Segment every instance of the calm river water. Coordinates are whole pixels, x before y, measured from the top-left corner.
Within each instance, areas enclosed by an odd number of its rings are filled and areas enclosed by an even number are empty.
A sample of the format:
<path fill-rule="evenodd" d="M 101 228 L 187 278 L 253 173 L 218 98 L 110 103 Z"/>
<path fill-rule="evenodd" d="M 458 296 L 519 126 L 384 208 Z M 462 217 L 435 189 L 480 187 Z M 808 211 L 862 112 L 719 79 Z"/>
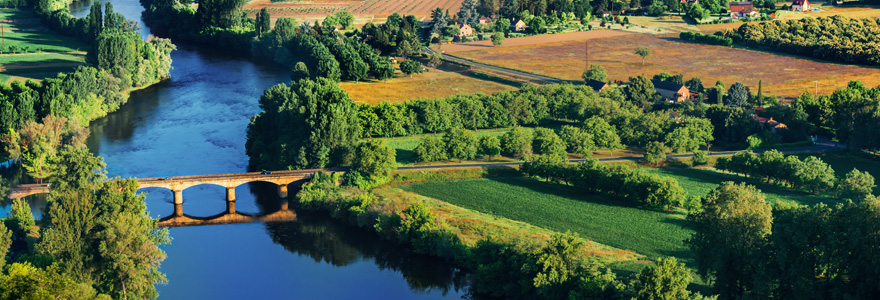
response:
<path fill-rule="evenodd" d="M 382 241 L 369 232 L 333 221 L 324 215 L 298 212 L 299 221 L 280 223 L 258 223 L 170 229 L 173 244 L 163 247 L 168 256 L 161 268 L 167 275 L 170 284 L 159 286 L 160 299 L 454 299 L 466 297 L 465 274 L 443 262 L 429 257 L 414 255 L 398 246 Z M 179 49 L 172 54 L 174 68 L 168 81 L 134 93 L 122 109 L 91 124 L 90 150 L 106 159 L 109 176 L 132 177 L 148 177 L 240 172 L 246 171 L 247 157 L 244 150 L 245 132 L 250 117 L 259 111 L 258 99 L 263 90 L 275 84 L 288 81 L 288 70 L 253 63 L 193 46 L 178 45 Z M 225 211 L 225 191 L 223 187 L 202 185 L 184 190 L 184 213 L 195 216 L 210 216 Z M 273 212 L 280 204 L 273 185 L 253 184 L 238 186 L 236 210 L 249 213 Z M 173 210 L 170 190 L 148 189 L 147 206 L 154 217 L 168 216 Z M 143 9 L 136 0 L 112 0 L 115 10 L 130 19 L 139 20 Z M 88 13 L 88 2 L 70 7 L 75 16 L 80 17 Z M 146 36 L 150 29 L 144 28 L 140 32 Z"/>

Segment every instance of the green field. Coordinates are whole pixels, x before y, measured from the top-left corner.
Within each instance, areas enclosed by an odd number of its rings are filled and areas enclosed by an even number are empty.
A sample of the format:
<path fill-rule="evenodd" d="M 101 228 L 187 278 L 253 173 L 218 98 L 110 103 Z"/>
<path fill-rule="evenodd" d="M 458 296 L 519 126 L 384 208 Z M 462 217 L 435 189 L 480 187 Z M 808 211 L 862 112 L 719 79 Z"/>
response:
<path fill-rule="evenodd" d="M 743 182 L 754 185 L 764 193 L 767 201 L 770 203 L 784 202 L 808 205 L 819 203 L 837 203 L 838 201 L 826 193 L 821 193 L 817 195 L 793 190 L 765 183 L 763 181 L 732 174 L 723 173 L 712 169 L 705 170 L 701 169 L 667 167 L 665 168 L 642 168 L 649 172 L 676 179 L 682 187 L 691 195 L 702 197 L 721 183 L 726 181 Z"/>
<path fill-rule="evenodd" d="M 694 256 L 682 241 L 692 234 L 683 214 L 651 210 L 640 208 L 623 201 L 617 201 L 601 196 L 590 194 L 580 189 L 541 182 L 526 178 L 497 177 L 454 180 L 421 182 L 401 186 L 402 189 L 448 202 L 452 204 L 562 232 L 569 231 L 575 232 L 588 239 L 617 248 L 632 250 L 652 258 L 663 256 L 675 256 L 692 265 Z"/>
<path fill-rule="evenodd" d="M 60 72 L 68 72 L 77 66 L 84 64 L 85 54 L 88 46 L 73 37 L 57 34 L 43 27 L 32 11 L 8 9 L 0 9 L 0 20 L 7 21 L 3 25 L 3 42 L 0 48 L 0 82 L 6 82 L 16 79 L 40 79 L 53 76 Z M 11 45 L 20 48 L 15 54 L 11 53 Z M 27 46 L 27 53 L 23 53 Z"/>
<path fill-rule="evenodd" d="M 55 33 L 42 26 L 33 11 L 12 9 L 0 9 L 0 20 L 13 20 L 16 22 L 3 24 L 4 30 L 4 42 L 6 49 L 2 52 L 6 54 L 9 47 L 15 45 L 21 47 L 29 46 L 31 51 L 36 51 L 39 47 L 45 52 L 75 52 L 87 50 L 87 45 L 81 42 L 74 37 L 62 35 Z"/>

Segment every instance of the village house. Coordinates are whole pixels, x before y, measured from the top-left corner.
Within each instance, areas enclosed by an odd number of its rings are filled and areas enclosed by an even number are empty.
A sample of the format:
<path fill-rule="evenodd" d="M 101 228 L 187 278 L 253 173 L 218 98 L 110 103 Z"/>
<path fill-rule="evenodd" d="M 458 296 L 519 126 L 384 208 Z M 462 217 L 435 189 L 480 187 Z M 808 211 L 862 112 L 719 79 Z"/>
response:
<path fill-rule="evenodd" d="M 793 11 L 807 11 L 811 10 L 810 4 L 809 4 L 808 0 L 793 0 L 791 7 L 792 12 Z"/>
<path fill-rule="evenodd" d="M 473 28 L 469 25 L 467 24 L 463 24 L 459 26 L 459 33 L 458 35 L 463 37 L 466 36 L 472 36 L 474 32 Z"/>
<path fill-rule="evenodd" d="M 491 24 L 493 21 L 493 19 L 489 17 L 483 16 L 482 15 L 479 19 L 479 24 Z"/>
<path fill-rule="evenodd" d="M 753 117 L 766 129 L 768 129 L 775 134 L 778 129 L 787 129 L 787 126 L 783 123 L 779 122 L 775 120 L 771 117 L 770 118 L 766 118 L 760 117 L 754 114 L 753 113 Z"/>
<path fill-rule="evenodd" d="M 527 26 L 524 21 L 520 19 L 512 18 L 510 23 L 511 25 L 511 29 L 516 32 L 524 31 L 527 27 Z"/>
<path fill-rule="evenodd" d="M 652 80 L 655 89 L 662 97 L 668 101 L 675 102 L 677 103 L 691 100 L 691 94 L 688 88 L 683 85 L 667 81 L 656 80 Z"/>
<path fill-rule="evenodd" d="M 753 2 L 729 2 L 729 8 L 728 12 L 729 12 L 731 18 L 753 17 L 758 15 L 758 12 L 754 8 Z"/>
<path fill-rule="evenodd" d="M 586 85 L 591 87 L 594 91 L 598 93 L 605 89 L 609 87 L 609 84 L 605 82 L 594 80 L 591 79 L 585 83 Z"/>

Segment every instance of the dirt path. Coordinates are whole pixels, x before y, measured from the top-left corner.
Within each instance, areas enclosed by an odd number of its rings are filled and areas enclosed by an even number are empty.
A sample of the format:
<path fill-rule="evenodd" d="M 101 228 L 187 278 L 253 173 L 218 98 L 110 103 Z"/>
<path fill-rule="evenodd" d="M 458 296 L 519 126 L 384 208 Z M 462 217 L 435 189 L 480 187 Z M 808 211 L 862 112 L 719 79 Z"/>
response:
<path fill-rule="evenodd" d="M 543 35 L 506 39 L 502 45 L 497 48 L 504 48 L 528 45 L 579 40 L 584 40 L 629 35 L 633 33 L 615 30 L 595 30 L 589 31 L 567 33 Z M 486 50 L 494 47 L 490 40 L 473 42 L 451 45 L 445 45 L 441 47 L 444 53 L 451 53 L 480 50 Z"/>

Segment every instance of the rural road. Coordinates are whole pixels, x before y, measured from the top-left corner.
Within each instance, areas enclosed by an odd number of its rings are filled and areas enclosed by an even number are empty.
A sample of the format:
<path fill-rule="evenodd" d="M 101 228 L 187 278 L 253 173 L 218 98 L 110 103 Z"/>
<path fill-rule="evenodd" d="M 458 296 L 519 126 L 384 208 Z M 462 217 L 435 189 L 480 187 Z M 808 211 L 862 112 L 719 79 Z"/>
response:
<path fill-rule="evenodd" d="M 514 166 L 523 164 L 525 162 L 506 162 L 502 163 L 484 163 L 470 164 L 448 165 L 426 166 L 416 166 L 398 167 L 397 170 L 415 170 L 434 169 L 457 168 L 482 167 L 495 166 Z M 780 152 L 785 153 L 812 152 L 820 152 L 847 149 L 842 145 L 836 147 L 837 143 L 831 141 L 819 139 L 816 145 L 808 147 L 789 148 L 783 149 L 776 149 Z M 634 156 L 632 157 L 615 157 L 598 159 L 598 161 L 607 162 L 632 161 L 638 161 L 644 158 L 641 156 Z M 709 156 L 728 156 L 742 151 L 723 151 L 721 152 L 710 152 Z M 688 158 L 693 156 L 693 154 L 675 154 L 671 155 L 667 155 L 667 158 Z M 575 159 L 568 162 L 573 163 L 577 163 L 585 161 L 587 159 Z M 761 153 L 768 150 L 759 150 L 754 153 Z"/>
<path fill-rule="evenodd" d="M 513 75 L 524 77 L 556 83 L 562 83 L 565 81 L 557 79 L 513 70 L 479 63 L 462 59 L 449 55 L 441 54 L 442 58 L 456 63 L 473 66 L 484 68 Z M 434 52 L 428 48 L 425 48 L 421 51 L 429 55 L 433 54 Z"/>

